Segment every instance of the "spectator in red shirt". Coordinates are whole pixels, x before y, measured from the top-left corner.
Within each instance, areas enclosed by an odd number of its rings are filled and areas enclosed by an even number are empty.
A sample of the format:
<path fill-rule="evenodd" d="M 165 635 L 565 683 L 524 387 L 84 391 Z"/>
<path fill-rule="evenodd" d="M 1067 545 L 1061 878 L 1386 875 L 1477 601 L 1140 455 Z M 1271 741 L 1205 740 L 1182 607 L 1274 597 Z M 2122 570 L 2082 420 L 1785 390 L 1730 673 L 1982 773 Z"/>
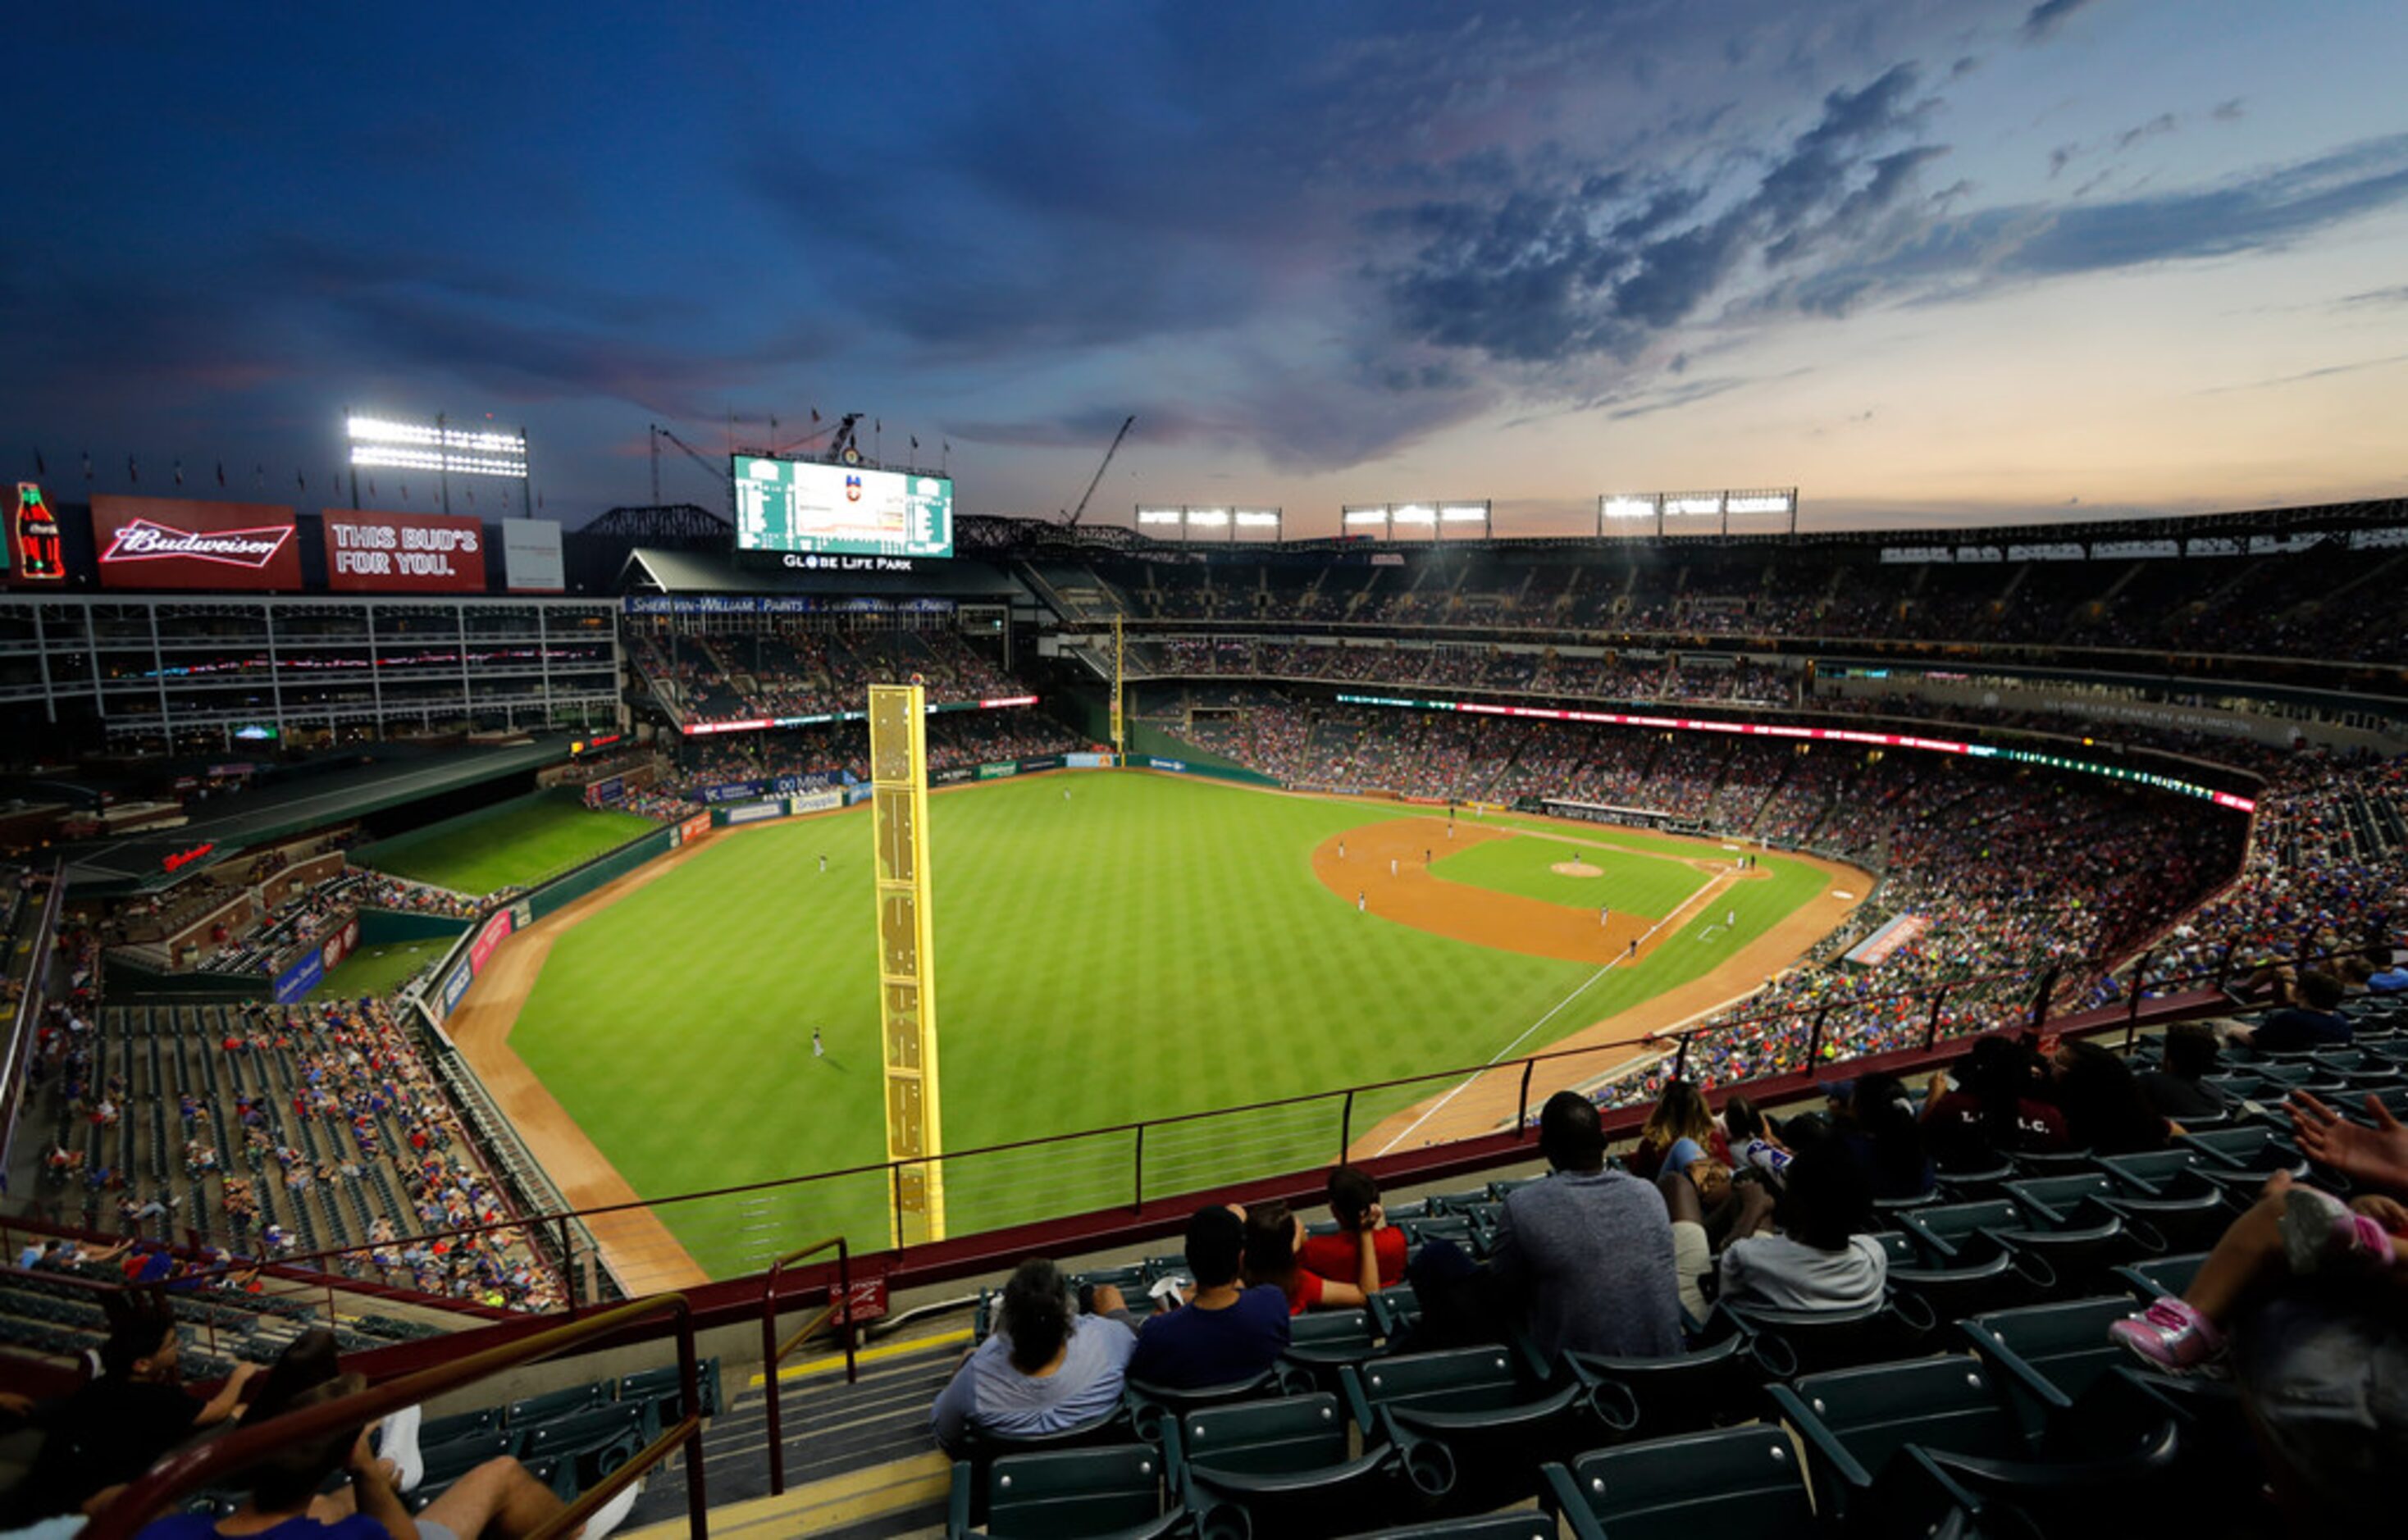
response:
<path fill-rule="evenodd" d="M 1332 1168 L 1326 1182 L 1329 1206 L 1340 1231 L 1334 1234 L 1306 1236 L 1297 1254 L 1300 1266 L 1327 1282 L 1350 1283 L 1358 1280 L 1359 1238 L 1380 1203 L 1381 1191 L 1371 1176 L 1352 1165 L 1344 1164 Z M 1371 1232 L 1380 1288 L 1394 1287 L 1402 1280 L 1408 1258 L 1403 1232 L 1383 1223 Z"/>
<path fill-rule="evenodd" d="M 1352 1282 L 1329 1281 L 1299 1265 L 1298 1251 L 1305 1237 L 1303 1220 L 1284 1202 L 1275 1201 L 1247 1210 L 1243 1275 L 1248 1285 L 1275 1284 L 1285 1293 L 1291 1316 L 1314 1308 L 1360 1308 L 1379 1288 L 1375 1236 L 1385 1219 L 1377 1203 L 1369 1207 L 1366 1227 L 1355 1233 L 1356 1270 Z"/>

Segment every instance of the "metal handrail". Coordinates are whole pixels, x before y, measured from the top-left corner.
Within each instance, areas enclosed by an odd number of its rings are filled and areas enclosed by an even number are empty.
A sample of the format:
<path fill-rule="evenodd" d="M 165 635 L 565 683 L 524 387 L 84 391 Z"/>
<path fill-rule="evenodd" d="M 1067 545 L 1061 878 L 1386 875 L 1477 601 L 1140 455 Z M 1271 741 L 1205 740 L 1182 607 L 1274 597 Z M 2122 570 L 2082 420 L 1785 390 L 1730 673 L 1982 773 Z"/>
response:
<path fill-rule="evenodd" d="M 333 1402 L 309 1406 L 208 1443 L 182 1450 L 152 1465 L 89 1524 L 81 1540 L 128 1540 L 151 1519 L 211 1482 L 240 1473 L 289 1445 L 370 1424 L 386 1414 L 424 1402 L 462 1386 L 584 1344 L 666 1310 L 675 1314 L 684 1417 L 523 1540 L 548 1540 L 578 1530 L 592 1514 L 681 1446 L 685 1446 L 688 1519 L 693 1540 L 707 1540 L 707 1490 L 703 1463 L 698 1370 L 691 1309 L 683 1293 L 666 1293 L 632 1303 L 521 1340 L 498 1346 Z"/>
<path fill-rule="evenodd" d="M 764 1359 L 765 1403 L 771 1495 L 782 1495 L 785 1490 L 780 1366 L 787 1356 L 828 1321 L 841 1318 L 847 1384 L 857 1383 L 856 1339 L 851 1318 L 851 1279 L 849 1244 L 840 1234 L 792 1251 L 773 1262 L 765 1275 L 762 1297 L 761 1329 Z M 834 1247 L 838 1254 L 838 1279 L 827 1305 L 781 1344 L 776 1338 L 777 1289 L 782 1270 Z"/>

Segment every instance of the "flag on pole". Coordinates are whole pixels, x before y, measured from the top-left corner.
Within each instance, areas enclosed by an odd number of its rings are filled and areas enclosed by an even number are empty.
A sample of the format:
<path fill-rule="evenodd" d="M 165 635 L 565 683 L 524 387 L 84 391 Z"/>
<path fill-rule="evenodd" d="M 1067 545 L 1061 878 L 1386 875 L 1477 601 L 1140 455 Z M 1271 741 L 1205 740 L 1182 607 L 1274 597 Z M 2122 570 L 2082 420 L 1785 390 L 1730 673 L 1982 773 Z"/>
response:
<path fill-rule="evenodd" d="M 184 483 L 184 475 L 179 457 L 173 462 L 173 478 L 175 485 L 181 487 Z"/>
<path fill-rule="evenodd" d="M 222 489 L 225 488 L 227 481 L 225 469 L 222 459 L 216 462 L 215 473 L 218 486 Z"/>
<path fill-rule="evenodd" d="M 814 425 L 818 424 L 821 421 L 821 415 L 815 406 L 810 409 L 810 420 Z"/>
<path fill-rule="evenodd" d="M 920 446 L 915 435 L 910 437 L 910 443 L 912 449 L 917 450 Z"/>
<path fill-rule="evenodd" d="M 368 478 L 368 490 L 369 495 L 373 500 L 377 495 L 377 491 L 376 484 L 372 476 Z"/>
<path fill-rule="evenodd" d="M 46 462 L 41 450 L 36 447 L 34 452 L 37 478 L 46 478 L 47 475 Z"/>
<path fill-rule="evenodd" d="M 306 478 L 303 472 L 296 467 L 296 486 L 301 492 L 306 492 Z"/>
<path fill-rule="evenodd" d="M 138 485 L 138 469 L 135 456 L 129 455 L 127 462 L 129 479 L 133 484 Z"/>
<path fill-rule="evenodd" d="M 82 452 L 82 466 L 83 478 L 89 484 L 93 478 L 93 470 L 91 453 L 87 450 Z"/>

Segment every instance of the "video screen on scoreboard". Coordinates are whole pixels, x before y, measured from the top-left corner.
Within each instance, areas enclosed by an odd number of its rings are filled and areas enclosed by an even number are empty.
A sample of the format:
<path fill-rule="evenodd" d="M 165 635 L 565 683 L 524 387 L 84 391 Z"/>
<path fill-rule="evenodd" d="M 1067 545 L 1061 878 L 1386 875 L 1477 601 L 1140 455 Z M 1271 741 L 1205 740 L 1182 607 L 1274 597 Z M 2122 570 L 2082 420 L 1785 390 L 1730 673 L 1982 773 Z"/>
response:
<path fill-rule="evenodd" d="M 931 557 L 953 555 L 953 482 L 945 478 L 826 463 L 738 455 L 734 460 L 738 550 L 805 554 Z"/>

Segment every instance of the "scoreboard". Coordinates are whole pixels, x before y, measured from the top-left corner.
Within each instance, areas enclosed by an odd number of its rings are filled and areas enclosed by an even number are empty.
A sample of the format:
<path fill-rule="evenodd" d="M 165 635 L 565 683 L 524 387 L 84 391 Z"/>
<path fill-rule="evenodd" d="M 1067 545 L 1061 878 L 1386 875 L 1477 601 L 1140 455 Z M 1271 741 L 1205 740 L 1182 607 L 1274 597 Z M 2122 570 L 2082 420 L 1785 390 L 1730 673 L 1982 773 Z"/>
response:
<path fill-rule="evenodd" d="M 947 478 L 822 463 L 738 455 L 733 462 L 738 550 L 778 553 L 949 558 L 953 553 L 953 482 Z"/>

